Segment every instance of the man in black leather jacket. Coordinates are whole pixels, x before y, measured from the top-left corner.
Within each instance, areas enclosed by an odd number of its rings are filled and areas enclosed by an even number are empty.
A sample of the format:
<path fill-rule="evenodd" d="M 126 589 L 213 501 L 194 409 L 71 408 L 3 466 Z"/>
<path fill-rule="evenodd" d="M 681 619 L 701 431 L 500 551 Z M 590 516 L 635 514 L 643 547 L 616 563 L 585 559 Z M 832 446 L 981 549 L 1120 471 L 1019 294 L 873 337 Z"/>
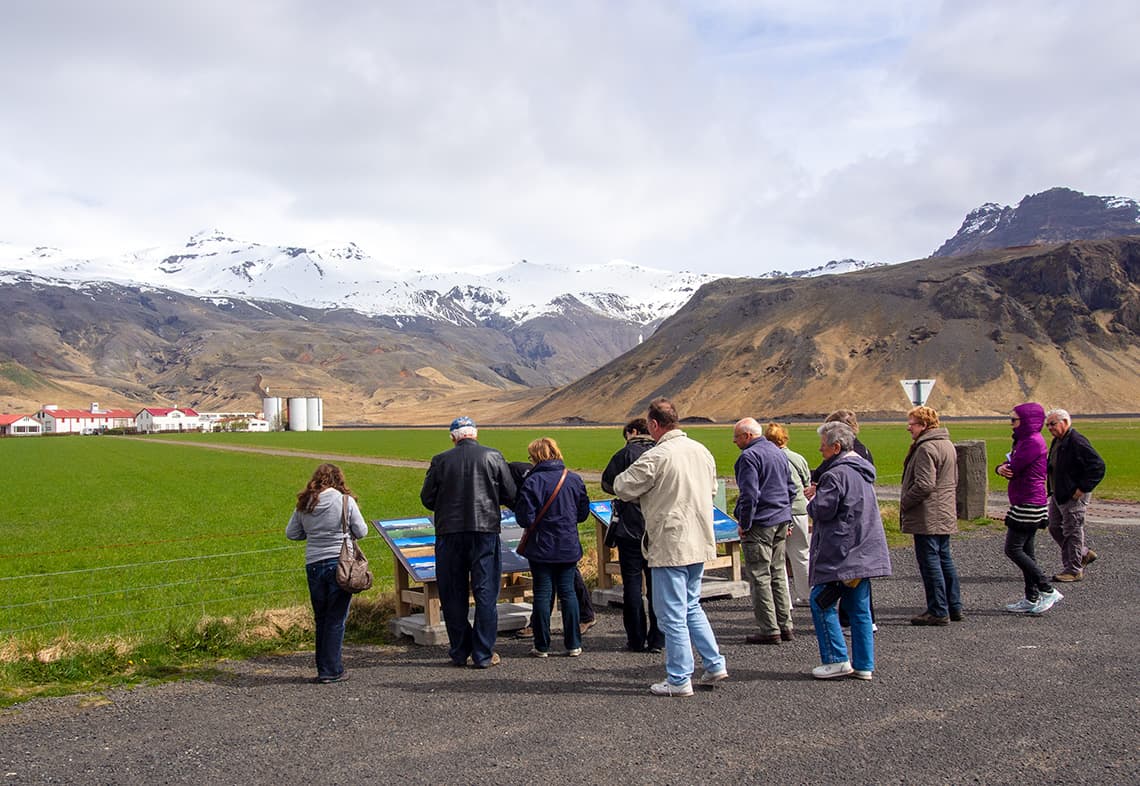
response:
<path fill-rule="evenodd" d="M 623 621 L 627 638 L 627 649 L 636 652 L 646 651 L 659 652 L 664 648 L 664 634 L 659 630 L 653 608 L 651 574 L 641 549 L 641 541 L 645 531 L 645 520 L 638 503 L 615 499 L 612 506 L 613 517 L 606 535 L 606 546 L 617 547 L 623 586 Z M 655 444 L 649 432 L 645 418 L 636 418 L 625 425 L 622 432 L 627 444 L 613 456 L 603 472 L 601 484 L 605 493 L 614 494 L 613 480 Z M 649 607 L 647 616 L 644 606 L 642 590 L 643 578 Z"/>
<path fill-rule="evenodd" d="M 1060 548 L 1064 570 L 1052 578 L 1059 582 L 1075 582 L 1084 579 L 1084 567 L 1098 558 L 1090 546 L 1084 524 L 1086 511 L 1093 490 L 1104 477 L 1106 468 L 1103 459 L 1084 436 L 1071 427 L 1071 416 L 1064 409 L 1053 409 L 1046 414 L 1045 425 L 1053 438 L 1049 449 L 1047 461 L 1048 530 Z"/>
<path fill-rule="evenodd" d="M 450 644 L 449 655 L 453 665 L 462 666 L 470 660 L 475 668 L 488 668 L 500 662 L 494 647 L 498 626 L 497 604 L 501 580 L 501 554 L 500 550 L 501 506 L 513 506 L 517 489 L 506 460 L 498 450 L 478 445 L 476 423 L 466 416 L 456 418 L 451 424 L 450 435 L 455 447 L 432 458 L 420 495 L 424 507 L 434 512 L 436 576 L 442 612 Z M 475 599 L 474 627 L 468 622 L 469 594 Z"/>

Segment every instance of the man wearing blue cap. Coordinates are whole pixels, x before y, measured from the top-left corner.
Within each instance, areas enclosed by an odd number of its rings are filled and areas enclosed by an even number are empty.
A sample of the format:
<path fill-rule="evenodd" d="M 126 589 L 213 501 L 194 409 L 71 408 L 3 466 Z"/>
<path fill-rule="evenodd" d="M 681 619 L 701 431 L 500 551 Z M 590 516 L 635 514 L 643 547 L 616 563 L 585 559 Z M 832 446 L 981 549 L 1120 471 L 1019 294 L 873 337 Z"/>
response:
<path fill-rule="evenodd" d="M 508 465 L 500 451 L 477 444 L 477 426 L 470 417 L 462 416 L 451 422 L 450 435 L 454 448 L 433 456 L 421 492 L 421 501 L 425 508 L 434 512 L 436 573 L 442 613 L 449 638 L 451 662 L 457 666 L 467 665 L 469 659 L 473 667 L 484 669 L 499 664 L 499 655 L 493 650 L 498 628 L 497 604 L 501 580 L 501 559 L 499 539 L 502 506 L 513 506 L 517 490 Z M 475 601 L 474 627 L 468 622 L 469 594 Z"/>

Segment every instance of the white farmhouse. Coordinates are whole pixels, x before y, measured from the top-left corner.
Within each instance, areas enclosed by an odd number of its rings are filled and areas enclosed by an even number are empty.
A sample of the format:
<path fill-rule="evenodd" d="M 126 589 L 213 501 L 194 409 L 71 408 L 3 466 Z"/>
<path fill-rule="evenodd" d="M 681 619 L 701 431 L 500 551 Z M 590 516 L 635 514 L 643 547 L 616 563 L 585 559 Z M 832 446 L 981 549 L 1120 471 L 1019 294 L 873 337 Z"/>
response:
<path fill-rule="evenodd" d="M 198 413 L 190 408 L 157 408 L 153 407 L 140 410 L 135 417 L 135 426 L 138 431 L 144 433 L 180 431 L 201 431 L 203 426 L 202 421 Z"/>
<path fill-rule="evenodd" d="M 39 435 L 42 431 L 41 423 L 29 415 L 0 415 L 0 436 L 18 436 Z"/>
<path fill-rule="evenodd" d="M 101 409 L 97 403 L 92 403 L 90 410 L 74 409 L 62 409 L 54 405 L 45 405 L 33 416 L 41 426 L 42 433 L 69 433 L 90 434 L 97 433 L 113 428 L 126 428 L 133 427 L 135 422 L 135 413 L 128 410 L 115 409 L 107 410 Z"/>

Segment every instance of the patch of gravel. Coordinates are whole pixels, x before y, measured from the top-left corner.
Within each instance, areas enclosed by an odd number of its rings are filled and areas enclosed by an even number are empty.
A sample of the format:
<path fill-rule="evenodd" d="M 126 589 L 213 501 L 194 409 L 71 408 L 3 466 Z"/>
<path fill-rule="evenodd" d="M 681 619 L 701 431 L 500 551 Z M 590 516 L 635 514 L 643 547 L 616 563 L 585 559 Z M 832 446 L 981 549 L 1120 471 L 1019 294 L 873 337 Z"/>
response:
<path fill-rule="evenodd" d="M 1021 594 L 1021 576 L 1002 554 L 1002 532 L 977 534 L 955 541 L 954 550 L 963 581 L 967 620 L 944 628 L 912 628 L 907 619 L 921 609 L 922 589 L 910 550 L 894 550 L 895 577 L 875 583 L 877 668 L 874 681 L 814 681 L 805 673 L 819 661 L 808 610 L 796 608 L 797 640 L 775 647 L 743 644 L 753 627 L 748 600 L 714 601 L 705 604 L 732 675 L 726 683 L 688 698 L 656 698 L 646 688 L 663 675 L 661 655 L 624 653 L 620 609 L 603 610 L 580 658 L 528 659 L 529 643 L 501 639 L 502 666 L 485 671 L 452 668 L 442 647 L 364 646 L 347 648 L 348 683 L 313 685 L 312 652 L 223 664 L 223 676 L 86 697 L 32 701 L 0 714 L 0 775 L 5 783 L 151 784 L 360 782 L 394 780 L 411 783 L 743 783 L 1140 783 L 1140 661 L 1129 656 L 1140 649 L 1134 611 L 1139 601 L 1140 550 L 1129 525 L 1096 525 L 1093 531 L 1099 558 L 1080 584 L 1059 585 L 1066 599 L 1043 617 L 1013 616 L 999 610 Z M 1058 571 L 1056 547 L 1044 532 L 1037 542 L 1044 568 Z"/>

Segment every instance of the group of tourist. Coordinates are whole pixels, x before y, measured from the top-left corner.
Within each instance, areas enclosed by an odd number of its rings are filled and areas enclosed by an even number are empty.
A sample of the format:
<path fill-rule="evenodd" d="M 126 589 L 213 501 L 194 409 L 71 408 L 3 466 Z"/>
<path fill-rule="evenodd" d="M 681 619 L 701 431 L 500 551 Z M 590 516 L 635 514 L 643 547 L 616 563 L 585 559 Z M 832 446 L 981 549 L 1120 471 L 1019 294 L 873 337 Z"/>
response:
<path fill-rule="evenodd" d="M 757 630 L 746 637 L 748 644 L 775 645 L 795 639 L 792 605 L 810 605 L 821 661 L 813 677 L 873 679 L 875 619 L 870 580 L 891 575 L 891 562 L 875 489 L 876 472 L 870 452 L 859 440 L 856 413 L 838 409 L 818 428 L 821 463 L 812 471 L 803 456 L 789 449 L 786 428 L 744 417 L 734 425 L 733 440 L 741 452 L 734 467 L 739 496 L 734 510 Z M 530 465 L 511 467 L 499 451 L 479 444 L 476 423 L 462 416 L 450 424 L 451 449 L 433 457 L 420 493 L 423 505 L 434 513 L 436 577 L 452 665 L 486 669 L 501 662 L 495 648 L 501 567 L 499 535 L 502 507 L 512 508 L 524 535 L 518 550 L 529 561 L 533 580 L 532 657 L 547 658 L 551 648 L 550 619 L 555 595 L 561 607 L 563 648 L 569 658 L 582 654 L 584 584 L 577 568 L 583 553 L 577 527 L 590 513 L 582 477 L 568 470 L 555 440 L 539 438 L 528 445 Z M 649 687 L 658 696 L 692 696 L 696 649 L 704 669 L 696 682 L 710 687 L 729 677 L 726 663 L 699 599 L 705 563 L 716 556 L 712 501 L 717 485 L 715 461 L 707 448 L 684 433 L 672 402 L 660 397 L 649 404 L 647 416 L 629 421 L 622 430 L 625 443 L 603 471 L 602 488 L 615 497 L 605 545 L 617 549 L 623 584 L 623 622 L 629 651 L 664 651 L 665 679 Z M 1091 492 L 1104 476 L 1104 462 L 1063 411 L 1027 402 L 1012 411 L 1013 446 L 995 472 L 1010 481 L 1005 553 L 1025 575 L 1025 597 L 1005 608 L 1012 613 L 1042 614 L 1063 597 L 1035 563 L 1034 536 L 1045 525 L 1061 548 L 1063 569 L 1052 582 L 1082 581 L 1084 568 L 1096 558 L 1083 527 Z M 957 530 L 957 456 L 948 432 L 933 409 L 919 405 L 906 414 L 912 442 L 903 464 L 899 528 L 912 536 L 925 594 L 925 609 L 909 621 L 915 626 L 942 626 L 964 619 L 961 589 L 949 539 Z M 317 631 L 317 682 L 346 680 L 340 653 L 350 596 L 335 583 L 336 560 L 347 529 L 358 538 L 366 534 L 363 519 L 338 467 L 323 463 L 299 496 L 286 536 L 306 540 L 306 566 Z M 1054 438 L 1047 449 L 1040 431 L 1043 424 Z M 469 622 L 469 597 L 474 599 L 474 620 Z M 850 626 L 850 649 L 842 632 Z"/>

